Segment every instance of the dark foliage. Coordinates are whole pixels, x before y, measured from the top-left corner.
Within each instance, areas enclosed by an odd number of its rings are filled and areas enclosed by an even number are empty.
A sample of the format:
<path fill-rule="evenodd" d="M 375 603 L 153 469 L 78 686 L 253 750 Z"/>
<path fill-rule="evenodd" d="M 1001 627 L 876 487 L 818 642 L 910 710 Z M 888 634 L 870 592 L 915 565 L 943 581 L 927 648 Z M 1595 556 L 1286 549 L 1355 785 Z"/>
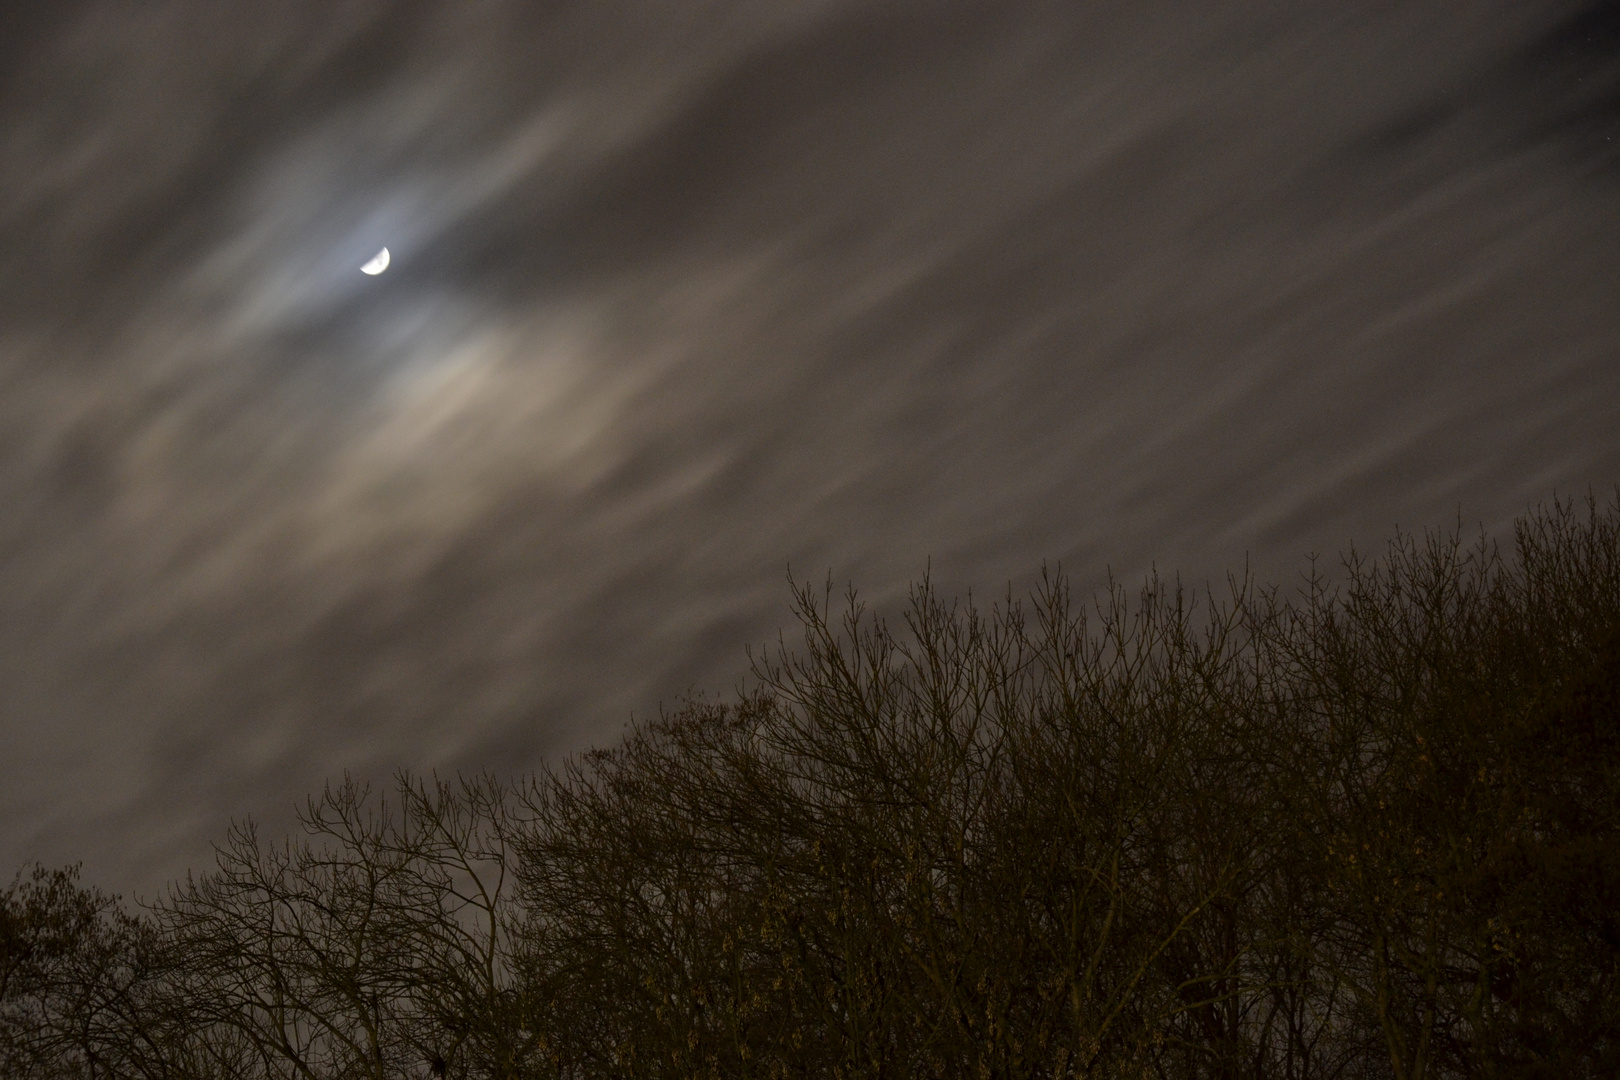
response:
<path fill-rule="evenodd" d="M 923 582 L 897 631 L 850 599 L 840 622 L 823 591 L 795 590 L 805 643 L 756 659 L 754 689 L 730 705 L 698 701 L 515 787 L 490 780 L 426 783 L 403 776 L 391 800 L 347 783 L 308 805 L 304 835 L 275 846 L 241 826 L 219 850 L 218 866 L 137 916 L 64 871 L 33 870 L 0 896 L 0 1070 L 6 1077 L 903 1077 L 1425 1078 L 1614 1076 L 1620 1071 L 1620 506 L 1558 504 L 1519 522 L 1511 557 L 1455 536 L 1398 537 L 1376 561 L 1350 555 L 1333 581 L 1314 575 L 1295 597 L 1236 581 L 1222 600 L 1153 579 L 1134 597 L 1116 588 L 1082 609 L 1055 575 L 1026 603 L 946 605 Z"/>

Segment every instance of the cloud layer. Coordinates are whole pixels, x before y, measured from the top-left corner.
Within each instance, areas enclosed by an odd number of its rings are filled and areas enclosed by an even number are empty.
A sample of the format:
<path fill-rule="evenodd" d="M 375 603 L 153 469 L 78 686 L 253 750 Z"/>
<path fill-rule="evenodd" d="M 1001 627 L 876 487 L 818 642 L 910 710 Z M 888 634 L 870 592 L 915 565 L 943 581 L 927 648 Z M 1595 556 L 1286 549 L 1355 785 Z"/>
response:
<path fill-rule="evenodd" d="M 1534 500 L 1620 480 L 1620 22 L 1608 4 L 1287 5 L 821 2 L 498 3 L 264 2 L 239 10 L 194 0 L 133 4 L 80 0 L 0 23 L 0 700 L 0 857 L 86 862 L 91 878 L 146 891 L 201 861 L 231 815 L 270 817 L 344 769 L 519 768 L 598 740 L 692 687 L 725 692 L 747 668 L 742 649 L 787 623 L 785 572 L 852 580 L 882 606 L 929 564 L 948 590 L 1021 588 L 1043 560 L 1060 561 L 1082 587 L 1157 566 L 1217 578 L 1244 560 L 1282 580 L 1311 552 L 1379 542 L 1394 524 L 1505 523 Z M 386 243 L 395 265 L 375 279 L 356 268 Z"/>

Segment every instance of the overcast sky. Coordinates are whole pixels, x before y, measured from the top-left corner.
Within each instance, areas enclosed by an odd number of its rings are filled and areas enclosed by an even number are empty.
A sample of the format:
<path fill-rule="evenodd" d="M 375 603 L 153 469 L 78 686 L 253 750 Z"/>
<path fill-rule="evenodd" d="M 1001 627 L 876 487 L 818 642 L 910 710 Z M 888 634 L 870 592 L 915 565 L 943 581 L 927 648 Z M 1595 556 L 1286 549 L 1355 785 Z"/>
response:
<path fill-rule="evenodd" d="M 1057 561 L 1087 593 L 1112 569 L 1132 580 L 1152 567 L 1216 580 L 1248 558 L 1263 578 L 1294 581 L 1308 553 L 1380 545 L 1395 526 L 1502 525 L 1553 492 L 1611 494 L 1620 478 L 1620 7 L 1611 2 L 1037 2 L 317 0 L 26 0 L 0 5 L 0 868 L 83 860 L 91 881 L 150 893 L 208 855 L 233 815 L 284 823 L 290 805 L 345 770 L 525 768 L 616 735 L 691 688 L 728 693 L 748 668 L 743 649 L 791 628 L 787 575 L 852 583 L 885 608 L 929 565 L 944 590 L 995 598 Z M 386 244 L 394 264 L 375 278 L 357 268 Z"/>

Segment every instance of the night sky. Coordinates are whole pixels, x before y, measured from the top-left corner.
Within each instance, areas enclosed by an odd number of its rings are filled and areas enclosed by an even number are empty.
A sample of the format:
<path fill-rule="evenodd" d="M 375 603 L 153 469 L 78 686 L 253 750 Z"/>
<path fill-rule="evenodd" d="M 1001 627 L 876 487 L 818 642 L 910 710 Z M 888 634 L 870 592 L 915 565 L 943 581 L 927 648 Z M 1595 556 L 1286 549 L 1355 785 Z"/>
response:
<path fill-rule="evenodd" d="M 1059 562 L 1081 592 L 1157 568 L 1200 582 L 1243 568 L 1289 587 L 1313 553 L 1379 547 L 1395 527 L 1503 527 L 1554 493 L 1611 495 L 1620 476 L 1620 5 L 1540 2 L 1034 2 L 318 0 L 9 0 L 0 6 L 0 868 L 81 861 L 91 882 L 150 895 L 208 855 L 231 818 L 251 814 L 279 833 L 293 804 L 345 771 L 493 769 L 512 774 L 597 743 L 693 690 L 728 696 L 748 669 L 744 649 L 793 632 L 787 577 L 852 584 L 883 611 L 927 568 L 945 594 L 996 600 Z M 357 268 L 386 244 L 394 265 L 374 278 Z"/>

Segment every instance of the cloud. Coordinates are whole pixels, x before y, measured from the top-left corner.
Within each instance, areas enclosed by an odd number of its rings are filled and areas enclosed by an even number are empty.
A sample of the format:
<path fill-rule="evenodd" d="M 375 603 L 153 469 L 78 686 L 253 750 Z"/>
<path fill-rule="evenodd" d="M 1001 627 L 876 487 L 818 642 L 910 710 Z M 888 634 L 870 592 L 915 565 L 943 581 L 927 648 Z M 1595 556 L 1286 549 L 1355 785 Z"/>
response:
<path fill-rule="evenodd" d="M 0 857 L 88 860 L 92 878 L 147 888 L 200 859 L 231 814 L 273 815 L 342 769 L 530 767 L 545 756 L 601 739 L 689 687 L 725 691 L 787 617 L 784 571 L 855 580 L 882 606 L 931 560 L 942 586 L 995 593 L 1057 559 L 1083 584 L 1157 565 L 1217 576 L 1251 553 L 1257 570 L 1286 579 L 1306 552 L 1381 539 L 1393 522 L 1506 521 L 1531 500 L 1619 476 L 1615 175 L 1605 135 L 1615 83 L 1600 18 L 1564 4 L 1264 6 L 1136 5 L 1106 11 L 1055 3 L 262 4 L 228 15 L 196 0 L 131 6 L 84 0 L 8 40 L 0 98 L 0 563 Z M 355 268 L 386 243 L 396 263 L 377 279 Z"/>

